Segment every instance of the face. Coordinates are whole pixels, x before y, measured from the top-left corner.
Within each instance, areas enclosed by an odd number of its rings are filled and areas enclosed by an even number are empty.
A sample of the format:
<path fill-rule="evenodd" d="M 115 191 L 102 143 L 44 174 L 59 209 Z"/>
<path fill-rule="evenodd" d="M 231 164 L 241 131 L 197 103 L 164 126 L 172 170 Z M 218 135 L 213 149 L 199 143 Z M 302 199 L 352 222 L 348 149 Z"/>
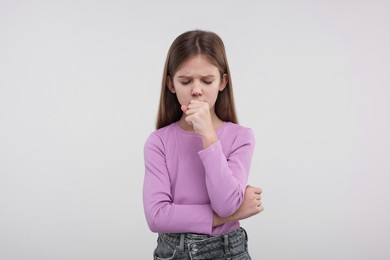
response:
<path fill-rule="evenodd" d="M 219 91 L 221 91 L 226 87 L 227 81 L 227 75 L 225 74 L 221 76 L 217 67 L 211 63 L 207 58 L 201 55 L 197 55 L 183 63 L 179 68 L 173 78 L 168 77 L 167 81 L 169 90 L 177 96 L 178 100 L 181 105 L 188 105 L 191 100 L 197 100 L 207 102 L 212 110 L 214 110 L 214 105 L 218 96 Z"/>

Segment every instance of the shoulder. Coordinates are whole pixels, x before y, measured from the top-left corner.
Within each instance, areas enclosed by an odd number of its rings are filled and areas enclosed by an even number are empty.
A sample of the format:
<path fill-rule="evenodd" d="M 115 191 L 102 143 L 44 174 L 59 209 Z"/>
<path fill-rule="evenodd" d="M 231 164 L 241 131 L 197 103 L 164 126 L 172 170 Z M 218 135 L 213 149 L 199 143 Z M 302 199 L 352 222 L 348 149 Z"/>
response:
<path fill-rule="evenodd" d="M 175 123 L 169 125 L 151 132 L 145 142 L 145 147 L 156 146 L 164 146 L 164 142 L 169 139 L 168 137 L 172 135 L 174 131 L 175 127 Z"/>
<path fill-rule="evenodd" d="M 237 124 L 230 122 L 225 122 L 223 132 L 231 137 L 232 137 L 235 139 L 241 140 L 254 141 L 255 138 L 253 130 L 251 128 Z"/>
<path fill-rule="evenodd" d="M 255 137 L 252 129 L 241 125 L 229 122 L 225 122 L 223 127 L 220 132 L 219 139 L 224 150 L 225 154 L 229 155 L 237 151 L 245 151 L 251 153 L 253 152 L 255 145 Z"/>

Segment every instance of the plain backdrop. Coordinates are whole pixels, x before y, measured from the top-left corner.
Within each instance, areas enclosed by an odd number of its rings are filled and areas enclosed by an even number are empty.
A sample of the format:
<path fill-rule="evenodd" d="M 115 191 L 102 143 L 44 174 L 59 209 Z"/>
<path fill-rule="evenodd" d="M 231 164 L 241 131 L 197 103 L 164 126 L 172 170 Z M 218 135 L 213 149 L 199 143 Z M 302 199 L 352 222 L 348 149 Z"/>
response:
<path fill-rule="evenodd" d="M 368 0 L 308 1 L 232 1 L 91 1 L 36 1 L 0 0 L 0 260 L 99 260 L 152 259 L 152 252 L 156 244 L 156 235 L 149 230 L 145 220 L 142 203 L 143 161 L 143 147 L 145 140 L 154 127 L 160 91 L 162 72 L 168 48 L 176 36 L 188 30 L 201 29 L 214 31 L 224 40 L 230 64 L 240 124 L 253 128 L 257 141 L 249 183 L 263 188 L 264 213 L 241 223 L 249 232 L 249 248 L 253 259 L 281 260 L 288 259 L 313 260 L 390 260 L 390 147 L 390 2 Z"/>

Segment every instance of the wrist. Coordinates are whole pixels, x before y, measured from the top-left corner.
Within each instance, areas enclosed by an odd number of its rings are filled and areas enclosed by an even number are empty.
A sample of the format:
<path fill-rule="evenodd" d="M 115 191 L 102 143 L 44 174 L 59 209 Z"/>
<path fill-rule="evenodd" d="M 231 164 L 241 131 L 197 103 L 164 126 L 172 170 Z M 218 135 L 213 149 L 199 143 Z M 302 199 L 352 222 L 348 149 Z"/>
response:
<path fill-rule="evenodd" d="M 215 227 L 221 225 L 222 225 L 229 222 L 234 221 L 234 219 L 233 215 L 226 217 L 221 217 L 214 213 L 213 216 L 213 221 L 212 226 Z"/>
<path fill-rule="evenodd" d="M 213 134 L 202 136 L 202 140 L 203 148 L 205 149 L 212 145 L 213 144 L 218 141 L 218 138 L 214 131 L 214 133 Z"/>

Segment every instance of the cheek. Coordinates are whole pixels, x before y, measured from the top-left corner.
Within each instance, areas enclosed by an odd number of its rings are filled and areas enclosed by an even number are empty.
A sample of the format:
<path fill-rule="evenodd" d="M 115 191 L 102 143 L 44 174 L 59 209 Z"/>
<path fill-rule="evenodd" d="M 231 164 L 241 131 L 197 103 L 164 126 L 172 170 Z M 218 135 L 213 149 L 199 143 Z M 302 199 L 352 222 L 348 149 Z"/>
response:
<path fill-rule="evenodd" d="M 219 89 L 218 87 L 214 87 L 209 89 L 208 88 L 207 95 L 208 97 L 212 99 L 217 98 L 219 94 Z"/>
<path fill-rule="evenodd" d="M 191 95 L 189 95 L 189 94 L 182 91 L 177 91 L 176 94 L 178 100 L 181 105 L 187 105 L 189 104 Z"/>
<path fill-rule="evenodd" d="M 219 94 L 219 90 L 217 89 L 213 89 L 208 92 L 206 96 L 207 96 L 207 102 L 208 102 L 210 107 L 213 107 L 214 106 Z"/>

